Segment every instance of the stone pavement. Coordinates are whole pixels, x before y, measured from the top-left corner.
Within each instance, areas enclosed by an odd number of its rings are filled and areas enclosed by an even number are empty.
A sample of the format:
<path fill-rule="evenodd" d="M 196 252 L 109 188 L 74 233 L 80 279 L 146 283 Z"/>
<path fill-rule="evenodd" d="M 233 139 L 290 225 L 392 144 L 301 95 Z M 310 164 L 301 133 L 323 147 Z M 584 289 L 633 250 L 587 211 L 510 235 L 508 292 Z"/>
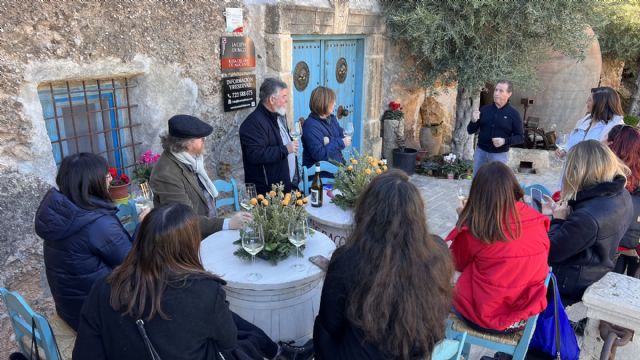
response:
<path fill-rule="evenodd" d="M 421 193 L 425 202 L 428 225 L 431 232 L 444 238 L 453 228 L 457 220 L 457 215 L 455 211 L 458 202 L 457 195 L 458 186 L 463 186 L 468 190 L 471 184 L 471 180 L 454 180 L 442 179 L 416 174 L 411 177 L 411 181 L 417 186 Z M 524 185 L 541 184 L 548 188 L 551 192 L 558 191 L 561 177 L 561 168 L 550 168 L 539 174 L 516 174 L 518 181 Z"/>

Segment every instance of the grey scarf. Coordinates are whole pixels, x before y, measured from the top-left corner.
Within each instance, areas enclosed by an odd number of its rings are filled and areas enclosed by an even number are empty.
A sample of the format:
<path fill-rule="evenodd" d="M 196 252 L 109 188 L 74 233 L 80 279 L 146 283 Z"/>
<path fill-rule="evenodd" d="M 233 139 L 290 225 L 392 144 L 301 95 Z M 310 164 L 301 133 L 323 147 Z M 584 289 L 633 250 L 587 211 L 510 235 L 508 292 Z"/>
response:
<path fill-rule="evenodd" d="M 200 181 L 204 186 L 208 193 L 214 198 L 218 197 L 218 192 L 215 186 L 209 177 L 204 168 L 204 159 L 202 155 L 199 155 L 194 158 L 189 152 L 172 153 L 176 158 L 176 159 L 182 163 L 190 167 L 192 171 L 196 173 Z"/>

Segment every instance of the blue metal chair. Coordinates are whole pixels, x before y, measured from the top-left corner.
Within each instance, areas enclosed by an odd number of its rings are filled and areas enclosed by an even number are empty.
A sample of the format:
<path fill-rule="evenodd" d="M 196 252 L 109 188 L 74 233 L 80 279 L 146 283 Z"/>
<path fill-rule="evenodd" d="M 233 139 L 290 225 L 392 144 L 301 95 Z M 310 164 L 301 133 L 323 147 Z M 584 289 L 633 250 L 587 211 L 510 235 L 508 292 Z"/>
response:
<path fill-rule="evenodd" d="M 309 196 L 309 191 L 313 177 L 315 174 L 315 165 L 308 167 L 303 167 L 303 181 L 302 179 L 304 194 Z M 337 166 L 327 161 L 320 161 L 320 168 L 321 172 L 327 172 L 332 174 L 335 176 L 338 170 Z M 333 178 L 324 178 L 323 176 L 322 181 L 324 185 L 329 184 L 333 184 L 336 180 Z"/>
<path fill-rule="evenodd" d="M 131 234 L 133 234 L 138 224 L 138 215 L 135 203 L 131 200 L 129 200 L 125 203 L 117 204 L 118 211 L 116 215 L 120 220 L 125 230 Z"/>
<path fill-rule="evenodd" d="M 0 294 L 4 302 L 15 333 L 16 339 L 21 353 L 30 359 L 31 354 L 31 342 L 34 337 L 37 346 L 47 360 L 62 360 L 50 326 L 46 318 L 39 314 L 33 311 L 23 298 L 16 292 L 11 292 L 4 288 L 0 288 Z"/>
<path fill-rule="evenodd" d="M 216 198 L 216 209 L 225 206 L 233 206 L 234 211 L 240 211 L 240 206 L 238 190 L 236 181 L 232 177 L 229 182 L 219 179 L 214 181 L 214 185 L 218 191 L 223 192 L 231 193 L 232 197 L 222 198 Z"/>
<path fill-rule="evenodd" d="M 524 187 L 524 191 L 525 195 L 527 195 L 531 196 L 531 190 L 533 189 L 537 189 L 541 191 L 543 195 L 552 196 L 552 194 L 550 190 L 549 190 L 544 186 L 540 184 L 531 184 L 533 185 L 526 186 Z"/>
<path fill-rule="evenodd" d="M 539 313 L 528 318 L 524 330 L 509 334 L 499 335 L 486 333 L 470 328 L 460 319 L 455 315 L 451 314 L 447 322 L 446 331 L 446 338 L 454 338 L 460 334 L 465 332 L 467 333 L 464 346 L 463 345 L 462 355 L 465 359 L 469 359 L 470 346 L 474 345 L 486 348 L 491 349 L 497 352 L 503 352 L 512 356 L 512 360 L 524 360 L 532 337 L 535 329 Z M 550 275 L 546 275 L 545 286 L 549 285 Z"/>
<path fill-rule="evenodd" d="M 466 339 L 467 333 L 465 332 L 454 334 L 454 338 L 450 339 L 446 338 L 437 344 L 434 349 L 431 356 L 431 360 L 457 360 L 461 359 L 463 348 Z"/>

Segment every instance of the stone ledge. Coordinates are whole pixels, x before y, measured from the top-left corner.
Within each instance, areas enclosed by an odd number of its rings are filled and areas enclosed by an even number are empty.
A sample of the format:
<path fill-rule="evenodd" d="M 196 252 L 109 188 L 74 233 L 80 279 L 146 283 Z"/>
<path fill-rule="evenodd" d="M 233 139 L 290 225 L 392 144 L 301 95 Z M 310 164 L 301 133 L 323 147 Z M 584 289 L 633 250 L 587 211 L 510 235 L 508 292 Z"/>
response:
<path fill-rule="evenodd" d="M 627 276 L 610 272 L 597 282 L 590 286 L 586 291 L 583 297 L 583 301 L 587 309 L 587 314 L 588 318 L 603 320 L 640 332 L 640 280 Z"/>

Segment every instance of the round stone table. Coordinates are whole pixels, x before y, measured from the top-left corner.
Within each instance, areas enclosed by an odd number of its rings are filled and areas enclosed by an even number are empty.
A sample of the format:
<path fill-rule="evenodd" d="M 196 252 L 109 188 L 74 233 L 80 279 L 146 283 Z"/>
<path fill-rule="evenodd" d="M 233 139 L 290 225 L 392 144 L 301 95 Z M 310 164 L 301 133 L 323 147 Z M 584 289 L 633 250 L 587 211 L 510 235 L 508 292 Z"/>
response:
<path fill-rule="evenodd" d="M 310 226 L 326 235 L 339 246 L 344 243 L 353 223 L 353 214 L 351 210 L 344 210 L 334 204 L 328 196 L 326 190 L 324 190 L 323 199 L 323 205 L 320 207 L 304 206 L 309 216 Z"/>
<path fill-rule="evenodd" d="M 307 260 L 311 255 L 322 255 L 330 259 L 336 245 L 325 235 L 316 231 L 307 240 L 303 258 L 292 256 L 275 266 L 268 262 L 256 257 L 255 265 L 232 254 L 239 246 L 232 243 L 241 237 L 236 229 L 214 233 L 202 241 L 200 251 L 204 268 L 218 275 L 226 281 L 225 291 L 232 311 L 259 327 L 275 341 L 286 341 L 293 340 L 301 344 L 312 337 L 314 319 L 318 313 L 324 272 Z M 306 267 L 304 271 L 293 271 L 290 266 L 301 261 Z M 254 272 L 261 274 L 262 278 L 254 282 L 247 281 L 248 275 Z"/>

